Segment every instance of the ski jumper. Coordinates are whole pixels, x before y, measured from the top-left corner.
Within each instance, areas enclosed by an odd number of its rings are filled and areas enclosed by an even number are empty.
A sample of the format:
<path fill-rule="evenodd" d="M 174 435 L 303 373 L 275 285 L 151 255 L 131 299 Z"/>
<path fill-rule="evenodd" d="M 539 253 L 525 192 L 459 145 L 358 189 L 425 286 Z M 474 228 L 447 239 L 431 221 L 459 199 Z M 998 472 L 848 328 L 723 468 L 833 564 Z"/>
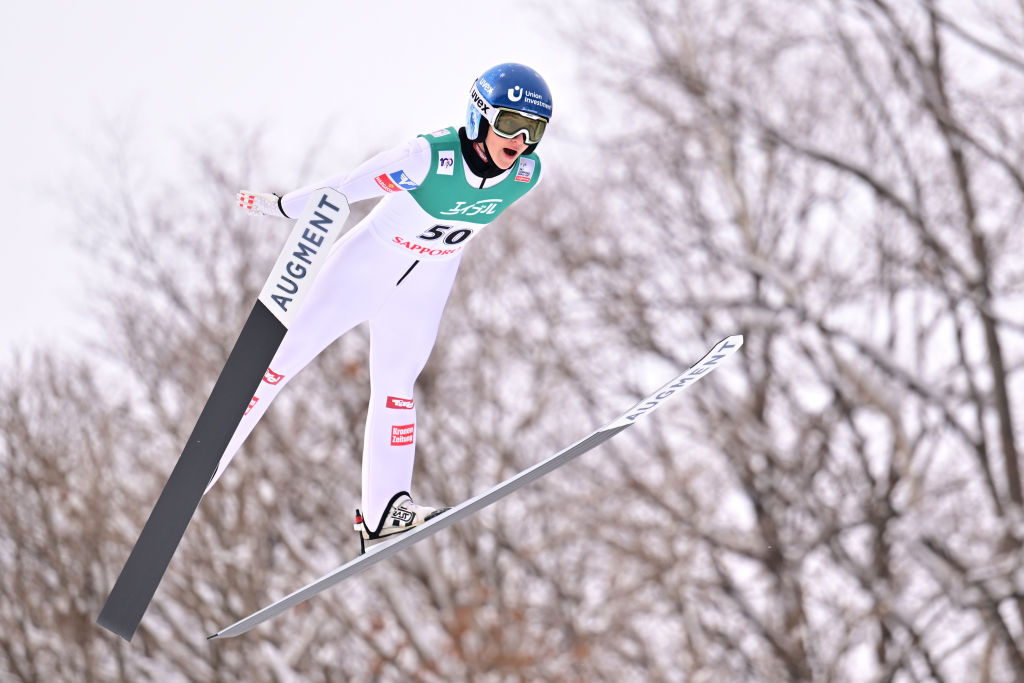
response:
<path fill-rule="evenodd" d="M 454 127 L 427 134 L 377 155 L 351 171 L 284 195 L 279 203 L 287 216 L 299 216 L 309 196 L 319 187 L 331 186 L 344 194 L 350 203 L 376 197 L 383 197 L 369 214 L 338 240 L 281 345 L 221 459 L 209 491 L 281 389 L 329 344 L 358 324 L 369 321 L 371 390 L 362 461 L 362 511 L 371 529 L 384 514 L 386 506 L 397 493 L 411 491 L 416 435 L 414 384 L 434 345 L 440 319 L 466 245 L 507 207 L 539 183 L 541 164 L 535 154 L 520 156 L 507 171 L 493 178 L 476 177 L 463 157 L 459 134 Z"/>

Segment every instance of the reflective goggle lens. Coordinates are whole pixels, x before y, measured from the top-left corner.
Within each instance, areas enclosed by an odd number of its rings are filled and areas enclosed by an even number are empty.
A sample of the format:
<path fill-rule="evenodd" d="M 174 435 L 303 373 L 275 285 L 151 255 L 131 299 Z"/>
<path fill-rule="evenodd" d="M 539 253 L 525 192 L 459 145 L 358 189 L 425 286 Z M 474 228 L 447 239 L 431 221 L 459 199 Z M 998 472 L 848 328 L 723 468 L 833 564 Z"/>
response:
<path fill-rule="evenodd" d="M 544 119 L 528 117 L 519 112 L 499 108 L 492 124 L 495 133 L 503 137 L 513 138 L 525 132 L 527 144 L 535 144 L 539 142 L 544 132 L 547 123 Z"/>

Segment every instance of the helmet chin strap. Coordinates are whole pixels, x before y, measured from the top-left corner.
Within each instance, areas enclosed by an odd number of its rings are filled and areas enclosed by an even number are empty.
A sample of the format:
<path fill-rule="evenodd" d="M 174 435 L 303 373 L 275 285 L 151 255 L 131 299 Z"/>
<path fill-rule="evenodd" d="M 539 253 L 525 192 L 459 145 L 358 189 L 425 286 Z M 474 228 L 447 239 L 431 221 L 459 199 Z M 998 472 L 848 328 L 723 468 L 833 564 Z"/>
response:
<path fill-rule="evenodd" d="M 483 162 L 487 163 L 491 163 L 492 161 L 490 154 L 485 142 L 474 142 L 473 145 L 474 149 L 480 157 Z"/>
<path fill-rule="evenodd" d="M 476 139 L 472 141 L 474 149 L 481 158 L 484 163 L 489 165 L 493 162 L 486 144 L 487 133 L 489 132 L 489 122 L 481 115 L 480 127 Z"/>

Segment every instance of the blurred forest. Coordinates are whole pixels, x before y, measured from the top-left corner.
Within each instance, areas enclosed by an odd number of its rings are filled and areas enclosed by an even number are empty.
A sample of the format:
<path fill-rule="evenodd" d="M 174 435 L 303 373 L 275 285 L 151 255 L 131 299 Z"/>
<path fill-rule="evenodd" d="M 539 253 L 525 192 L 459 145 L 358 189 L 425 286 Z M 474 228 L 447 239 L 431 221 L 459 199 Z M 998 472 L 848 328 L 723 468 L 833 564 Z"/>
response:
<path fill-rule="evenodd" d="M 571 443 L 691 362 L 720 337 L 742 332 L 746 346 L 711 378 L 634 429 L 510 498 L 238 639 L 208 643 L 204 637 L 332 568 L 357 552 L 349 520 L 359 494 L 359 458 L 368 387 L 365 330 L 344 336 L 291 384 L 198 511 L 132 645 L 100 629 L 93 621 L 163 485 L 288 230 L 285 221 L 247 219 L 230 200 L 261 168 L 257 139 L 238 139 L 232 153 L 195 153 L 192 175 L 140 192 L 113 169 L 82 213 L 80 231 L 110 280 L 97 312 L 106 333 L 87 358 L 35 349 L 4 370 L 0 414 L 0 681 L 879 681 L 1008 682 L 1024 680 L 1024 492 L 1020 467 L 1024 417 L 1024 4 L 1018 1 L 826 0 L 631 2 L 589 2 L 591 22 L 551 10 L 566 40 L 574 40 L 595 116 L 587 129 L 556 117 L 543 147 L 581 150 L 545 166 L 545 184 L 489 228 L 468 251 L 430 361 L 417 387 L 421 430 L 414 495 L 425 502 L 459 502 Z"/>

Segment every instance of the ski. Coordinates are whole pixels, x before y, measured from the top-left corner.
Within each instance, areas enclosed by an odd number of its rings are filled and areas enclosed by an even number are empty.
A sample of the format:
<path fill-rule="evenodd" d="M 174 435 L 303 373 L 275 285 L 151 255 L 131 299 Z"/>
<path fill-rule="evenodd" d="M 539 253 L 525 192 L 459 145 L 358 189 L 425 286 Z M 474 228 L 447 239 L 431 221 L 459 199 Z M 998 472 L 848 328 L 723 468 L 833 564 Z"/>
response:
<path fill-rule="evenodd" d="M 208 485 L 216 471 L 222 454 L 256 391 L 314 279 L 343 227 L 349 211 L 346 198 L 334 189 L 324 188 L 314 193 L 297 221 L 238 338 L 214 386 L 190 436 L 97 619 L 98 624 L 127 640 L 131 640 Z"/>
<path fill-rule="evenodd" d="M 238 636 L 331 587 L 488 506 L 598 446 L 634 424 L 716 368 L 721 361 L 736 351 L 743 343 L 743 335 L 733 335 L 719 342 L 698 362 L 637 403 L 623 414 L 565 449 L 453 508 L 410 531 L 398 535 L 394 540 L 375 546 L 362 555 L 268 606 L 209 636 L 208 640 Z"/>

